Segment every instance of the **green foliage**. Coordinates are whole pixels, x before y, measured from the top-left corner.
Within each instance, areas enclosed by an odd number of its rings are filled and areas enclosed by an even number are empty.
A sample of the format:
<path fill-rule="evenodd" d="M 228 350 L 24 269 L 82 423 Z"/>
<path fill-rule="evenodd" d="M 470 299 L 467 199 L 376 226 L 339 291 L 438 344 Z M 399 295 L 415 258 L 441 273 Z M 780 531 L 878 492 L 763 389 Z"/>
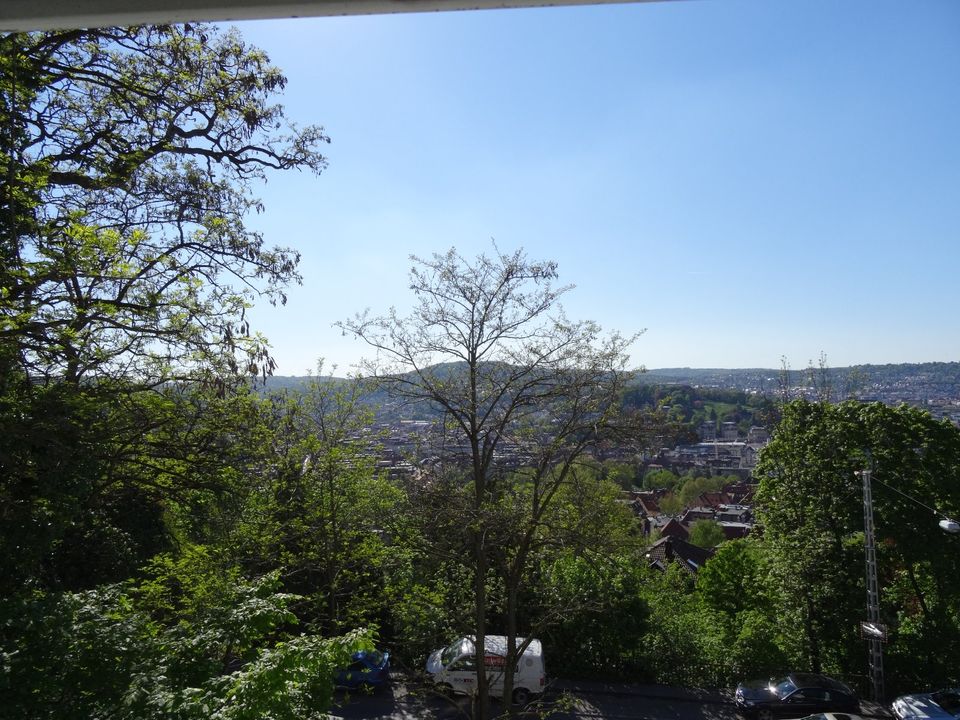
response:
<path fill-rule="evenodd" d="M 680 515 L 684 508 L 684 504 L 676 494 L 672 493 L 668 493 L 659 499 L 658 504 L 662 512 L 667 515 L 676 517 Z"/>
<path fill-rule="evenodd" d="M 144 614 L 134 611 L 128 597 L 116 586 L 86 592 L 13 597 L 6 597 L 0 606 L 4 650 L 0 675 L 5 717 L 42 718 L 107 717 L 124 706 L 130 678 L 156 665 L 162 655 L 154 639 L 155 629 Z"/>
<path fill-rule="evenodd" d="M 306 635 L 279 642 L 269 640 L 282 625 L 292 621 L 287 606 L 291 598 L 273 592 L 275 581 L 270 578 L 251 583 L 238 580 L 225 596 L 207 599 L 208 605 L 188 622 L 164 623 L 152 618 L 133 595 L 116 585 L 78 593 L 54 593 L 5 599 L 0 606 L 4 643 L 0 681 L 7 717 L 46 718 L 104 717 L 136 719 L 203 718 L 317 717 L 331 703 L 333 670 L 345 665 L 353 649 L 370 646 L 370 636 L 359 631 L 333 640 Z"/>
<path fill-rule="evenodd" d="M 772 400 L 764 396 L 731 388 L 695 387 L 675 382 L 668 384 L 651 384 L 653 379 L 659 377 L 669 381 L 668 374 L 663 371 L 652 371 L 649 377 L 631 386 L 624 395 L 624 406 L 631 408 L 659 409 L 665 412 L 676 425 L 673 431 L 674 440 L 678 442 L 697 442 L 700 425 L 705 422 L 736 422 L 741 432 L 745 432 L 752 426 L 773 427 L 778 418 L 777 408 Z M 722 378 L 726 382 L 738 382 L 752 387 L 756 381 L 755 375 L 750 375 L 737 380 Z M 690 375 L 708 371 L 690 371 Z M 688 377 L 681 382 L 691 382 Z M 738 371 L 730 371 L 736 377 Z M 711 382 L 718 382 L 715 377 Z"/>
<path fill-rule="evenodd" d="M 385 619 L 381 593 L 388 566 L 392 566 L 391 538 L 404 539 L 403 514 L 397 511 L 404 497 L 398 488 L 375 471 L 371 440 L 362 432 L 369 422 L 369 412 L 358 402 L 359 388 L 355 386 L 338 387 L 315 381 L 302 393 L 270 399 L 272 458 L 262 473 L 231 536 L 245 563 L 260 572 L 277 569 L 287 590 L 303 596 L 297 613 L 312 626 L 326 633 L 338 633 L 360 625 L 381 624 Z"/>
<path fill-rule="evenodd" d="M 625 490 L 631 490 L 638 486 L 640 480 L 638 474 L 639 467 L 635 464 L 626 462 L 605 461 L 602 467 L 602 477 Z"/>
<path fill-rule="evenodd" d="M 722 528 L 716 521 L 703 519 L 694 522 L 690 529 L 689 539 L 692 544 L 705 548 L 713 548 L 721 544 L 726 539 Z"/>
<path fill-rule="evenodd" d="M 6 594 L 40 577 L 53 546 L 61 542 L 84 500 L 94 492 L 94 482 L 102 462 L 91 450 L 91 429 L 99 426 L 95 399 L 76 389 L 59 386 L 33 388 L 15 372 L 1 373 L 4 391 L 0 396 L 0 561 L 0 582 Z"/>
<path fill-rule="evenodd" d="M 785 654 L 780 648 L 780 624 L 774 616 L 772 606 L 767 596 L 765 559 L 762 546 L 753 538 L 724 542 L 696 576 L 696 588 L 700 603 L 711 612 L 722 629 L 728 649 L 725 665 L 731 681 L 739 678 L 769 676 L 788 667 Z"/>
<path fill-rule="evenodd" d="M 951 514 L 957 514 L 957 472 L 960 467 L 960 430 L 917 409 L 847 401 L 836 405 L 795 401 L 784 406 L 782 423 L 761 457 L 756 471 L 762 481 L 757 496 L 758 515 L 764 526 L 763 547 L 768 559 L 768 586 L 779 616 L 783 618 L 783 648 L 795 666 L 849 671 L 864 667 L 866 653 L 856 631 L 863 612 L 863 516 L 861 482 L 855 472 L 871 464 L 881 586 L 888 589 L 882 594 L 881 619 L 893 630 L 888 665 L 907 676 L 917 668 L 900 639 L 915 650 L 919 631 L 931 646 L 960 641 L 957 600 L 960 596 L 960 554 L 950 551 L 958 539 L 941 533 L 933 516 L 904 495 Z M 932 685 L 956 680 L 952 671 L 931 668 L 926 676 Z"/>
<path fill-rule="evenodd" d="M 643 479 L 643 488 L 648 490 L 663 489 L 671 491 L 677 488 L 680 483 L 680 479 L 677 475 L 670 471 L 665 469 L 658 469 L 647 472 Z"/>
<path fill-rule="evenodd" d="M 600 560 L 564 553 L 543 570 L 537 595 L 546 596 L 545 608 L 564 608 L 563 615 L 542 634 L 546 655 L 549 659 L 551 670 L 561 676 L 619 678 L 632 681 L 643 669 L 640 641 L 648 624 L 648 609 L 641 593 L 648 574 L 629 556 L 616 556 Z"/>
<path fill-rule="evenodd" d="M 372 649 L 372 644 L 361 632 L 355 631 L 344 636 L 325 641 L 315 637 L 303 636 L 279 643 L 263 652 L 256 660 L 233 675 L 215 681 L 211 690 L 199 703 L 198 718 L 208 717 L 226 720 L 260 720 L 266 717 L 282 720 L 298 720 L 327 717 L 325 712 L 333 702 L 333 675 L 335 670 L 346 666 L 353 652 L 360 649 Z"/>
<path fill-rule="evenodd" d="M 251 189 L 271 169 L 324 169 L 322 129 L 291 127 L 272 98 L 286 81 L 261 52 L 213 26 L 195 25 L 70 30 L 0 36 L 0 218 L 0 487 L 0 688 L 5 716 L 21 718 L 303 718 L 319 716 L 331 702 L 333 668 L 345 665 L 353 649 L 370 645 L 370 633 L 353 630 L 338 638 L 288 635 L 306 598 L 280 591 L 282 572 L 309 572 L 318 559 L 343 558 L 345 543 L 297 558 L 296 554 L 238 558 L 237 527 L 262 497 L 261 475 L 279 497 L 293 484 L 265 405 L 241 388 L 242 377 L 273 370 L 265 340 L 251 329 L 245 313 L 257 297 L 283 303 L 285 285 L 298 280 L 296 252 L 272 247 L 244 224 L 247 212 L 261 209 Z M 356 556 L 338 570 L 344 584 L 332 589 L 368 599 L 377 591 L 362 564 L 386 553 L 367 522 L 345 540 Z M 361 499 L 368 519 L 391 499 L 384 488 L 354 487 L 349 479 L 338 484 L 347 511 L 329 523 L 335 530 L 358 521 Z M 342 453 L 315 428 L 295 441 L 324 450 L 328 462 L 307 475 L 369 475 L 367 466 Z M 329 508 L 308 492 L 303 506 L 276 525 L 281 541 L 304 537 Z M 338 627 L 358 627 L 358 614 L 337 610 Z M 292 509 L 298 498 L 285 495 L 276 504 Z M 371 488 L 382 505 L 364 499 Z M 319 547 L 313 536 L 303 546 Z"/>
<path fill-rule="evenodd" d="M 472 576 L 461 560 L 447 559 L 438 561 L 435 555 L 408 550 L 403 552 L 407 556 L 404 563 L 396 563 L 388 574 L 382 601 L 390 606 L 390 621 L 396 646 L 402 648 L 406 660 L 412 666 L 422 664 L 434 649 L 448 644 L 453 638 L 471 633 L 473 625 L 470 612 L 472 597 Z"/>
<path fill-rule="evenodd" d="M 730 540 L 722 544 L 697 575 L 696 584 L 697 590 L 704 603 L 713 610 L 727 616 L 733 622 L 741 612 L 748 611 L 762 605 L 764 601 L 764 575 L 765 569 L 762 565 L 761 551 L 753 539 Z"/>
<path fill-rule="evenodd" d="M 720 687 L 727 683 L 729 674 L 725 665 L 728 652 L 722 627 L 713 613 L 703 607 L 693 591 L 690 576 L 676 563 L 672 563 L 666 572 L 652 574 L 644 589 L 643 596 L 649 608 L 648 631 L 642 636 L 639 646 L 645 674 L 641 676 L 645 681 L 692 687 Z"/>
<path fill-rule="evenodd" d="M 726 483 L 728 479 L 724 476 L 709 477 L 703 477 L 691 476 L 684 480 L 679 492 L 679 499 L 684 507 L 692 507 L 700 504 L 698 501 L 701 494 L 708 492 L 714 492 L 721 489 Z"/>
<path fill-rule="evenodd" d="M 237 34 L 201 25 L 91 29 L 8 35 L 0 37 L 3 145 L 0 161 L 4 223 L 3 291 L 0 295 L 0 341 L 16 347 L 16 361 L 32 375 L 74 381 L 94 377 L 134 377 L 156 384 L 205 371 L 222 374 L 267 372 L 273 368 L 263 339 L 251 330 L 244 313 L 256 296 L 282 302 L 284 285 L 296 279 L 297 253 L 265 246 L 262 237 L 244 226 L 244 214 L 260 208 L 250 189 L 270 169 L 306 168 L 319 173 L 326 161 L 315 149 L 328 140 L 319 127 L 296 129 L 286 122 L 282 107 L 270 101 L 287 81 L 260 51 L 245 45 Z"/>
<path fill-rule="evenodd" d="M 338 633 L 361 625 L 380 624 L 384 621 L 382 591 L 386 569 L 392 562 L 390 538 L 403 538 L 403 514 L 397 510 L 403 496 L 398 488 L 375 472 L 372 441 L 362 432 L 369 421 L 368 411 L 358 403 L 358 388 L 315 381 L 301 393 L 269 398 L 264 407 L 270 431 L 263 440 L 270 452 L 261 465 L 256 483 L 252 482 L 229 536 L 237 561 L 257 572 L 279 571 L 285 589 L 302 596 L 296 612 L 310 627 L 325 633 Z"/>
<path fill-rule="evenodd" d="M 781 648 L 779 641 L 781 636 L 781 623 L 764 611 L 747 609 L 737 615 L 735 625 L 731 627 L 733 640 L 728 644 L 727 666 L 728 682 L 736 682 L 744 678 L 772 676 L 791 667 L 786 654 Z"/>
<path fill-rule="evenodd" d="M 0 546 L 3 568 L 0 578 L 10 592 L 27 584 L 43 588 L 80 590 L 127 579 L 154 554 L 169 550 L 176 540 L 188 542 L 215 531 L 219 524 L 228 525 L 232 505 L 243 493 L 240 477 L 261 462 L 255 450 L 263 433 L 256 398 L 243 394 L 222 398 L 197 390 L 188 393 L 169 386 L 149 394 L 131 383 L 107 381 L 77 385 L 67 383 L 35 384 L 12 372 L 0 399 L 0 477 Z"/>

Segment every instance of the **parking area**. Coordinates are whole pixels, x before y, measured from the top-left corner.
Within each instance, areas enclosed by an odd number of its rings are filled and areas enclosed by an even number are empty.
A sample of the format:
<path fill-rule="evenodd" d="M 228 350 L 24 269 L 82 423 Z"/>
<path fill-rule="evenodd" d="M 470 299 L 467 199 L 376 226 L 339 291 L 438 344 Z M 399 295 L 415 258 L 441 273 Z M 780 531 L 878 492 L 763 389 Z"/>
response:
<path fill-rule="evenodd" d="M 544 695 L 529 709 L 529 717 L 548 717 L 562 720 L 739 720 L 731 691 L 713 691 L 661 686 L 557 680 L 551 683 Z M 398 675 L 388 686 L 371 693 L 358 692 L 337 694 L 338 705 L 332 709 L 332 716 L 346 720 L 405 720 L 424 719 L 447 720 L 471 717 L 470 699 L 465 696 L 446 697 L 434 692 L 431 687 Z M 864 701 L 861 707 L 863 717 L 888 719 L 888 714 L 880 707 Z M 499 709 L 499 704 L 492 700 L 493 709 Z"/>

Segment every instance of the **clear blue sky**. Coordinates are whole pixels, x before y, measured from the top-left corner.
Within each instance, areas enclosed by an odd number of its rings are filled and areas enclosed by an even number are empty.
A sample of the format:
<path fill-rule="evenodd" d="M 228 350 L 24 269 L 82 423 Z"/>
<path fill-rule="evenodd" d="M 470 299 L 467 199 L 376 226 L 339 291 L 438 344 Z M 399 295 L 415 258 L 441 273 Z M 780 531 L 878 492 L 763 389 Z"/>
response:
<path fill-rule="evenodd" d="M 376 314 L 409 305 L 408 256 L 457 249 L 469 256 L 489 250 L 491 237 L 507 251 L 522 246 L 532 258 L 558 260 L 562 282 L 578 286 L 564 301 L 568 314 L 627 332 L 647 328 L 632 350 L 633 362 L 648 367 L 779 367 L 782 355 L 796 369 L 825 353 L 829 365 L 960 360 L 960 3 L 955 0 L 716 0 L 661 3 L 248 22 L 237 24 L 246 40 L 264 49 L 290 79 L 282 101 L 296 122 L 322 124 L 330 135 L 329 169 L 319 177 L 294 173 L 272 177 L 260 193 L 267 210 L 250 221 L 273 243 L 300 249 L 304 279 L 284 308 L 257 307 L 253 322 L 271 339 L 281 374 L 305 374 L 322 356 L 342 373 L 367 351 L 360 342 L 341 336 L 332 324 L 368 307 Z"/>

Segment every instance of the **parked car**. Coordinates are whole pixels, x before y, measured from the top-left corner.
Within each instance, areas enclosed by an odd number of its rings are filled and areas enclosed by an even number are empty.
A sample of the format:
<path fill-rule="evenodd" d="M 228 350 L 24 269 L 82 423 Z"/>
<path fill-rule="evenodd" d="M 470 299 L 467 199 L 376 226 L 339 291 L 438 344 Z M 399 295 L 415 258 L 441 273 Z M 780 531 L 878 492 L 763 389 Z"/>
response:
<path fill-rule="evenodd" d="M 389 678 L 389 653 L 376 650 L 371 651 L 360 651 L 353 654 L 351 663 L 348 667 L 338 670 L 335 675 L 334 680 L 336 686 L 349 689 L 354 689 L 365 686 L 370 687 L 378 687 L 386 683 Z"/>
<path fill-rule="evenodd" d="M 770 720 L 775 717 L 800 717 L 807 714 L 833 711 L 845 713 L 859 713 L 859 700 L 855 692 L 846 684 L 823 675 L 808 673 L 793 673 L 777 679 L 741 683 L 736 690 L 735 700 L 739 711 L 754 720 Z"/>
<path fill-rule="evenodd" d="M 960 719 L 960 688 L 940 689 L 936 692 L 907 695 L 896 698 L 892 704 L 892 711 L 898 720 L 948 720 L 952 718 Z"/>

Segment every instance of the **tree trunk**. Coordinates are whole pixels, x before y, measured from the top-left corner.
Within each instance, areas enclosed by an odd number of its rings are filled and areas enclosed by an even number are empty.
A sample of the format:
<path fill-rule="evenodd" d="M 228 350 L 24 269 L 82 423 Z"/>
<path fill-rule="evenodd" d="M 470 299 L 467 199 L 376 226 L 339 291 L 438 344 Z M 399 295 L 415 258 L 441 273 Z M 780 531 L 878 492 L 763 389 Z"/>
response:
<path fill-rule="evenodd" d="M 517 622 L 517 582 L 511 576 L 507 590 L 506 614 L 507 618 L 507 643 L 506 656 L 503 670 L 504 674 L 503 681 L 503 701 L 509 717 L 515 717 L 516 711 L 513 705 L 512 698 L 514 688 L 515 670 L 519 659 L 516 652 Z"/>
<path fill-rule="evenodd" d="M 915 593 L 925 620 L 928 623 L 932 621 L 928 608 L 925 601 L 925 597 L 914 572 L 914 567 L 912 563 L 906 563 L 909 578 Z"/>
<path fill-rule="evenodd" d="M 475 647 L 477 674 L 476 695 L 474 705 L 475 711 L 474 720 L 486 720 L 489 714 L 489 690 L 485 662 L 486 610 L 486 590 L 485 583 L 487 571 L 487 564 L 486 551 L 483 530 L 474 530 L 473 547 L 475 558 Z"/>

